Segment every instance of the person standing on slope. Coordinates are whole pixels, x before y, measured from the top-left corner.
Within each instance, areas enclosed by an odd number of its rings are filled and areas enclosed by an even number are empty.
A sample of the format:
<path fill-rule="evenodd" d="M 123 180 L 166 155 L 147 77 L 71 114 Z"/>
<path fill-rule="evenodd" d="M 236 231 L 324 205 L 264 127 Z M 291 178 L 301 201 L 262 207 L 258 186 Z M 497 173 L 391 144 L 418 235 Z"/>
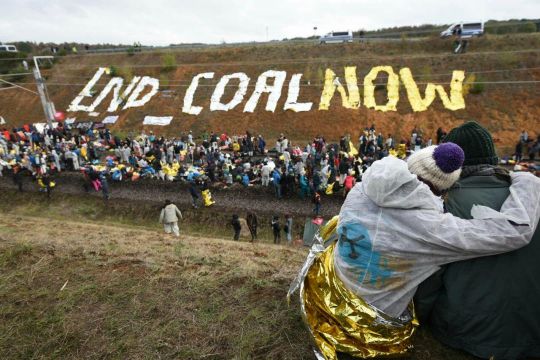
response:
<path fill-rule="evenodd" d="M 178 223 L 179 219 L 183 219 L 182 215 L 180 211 L 175 204 L 173 204 L 170 200 L 166 200 L 164 206 L 161 211 L 159 222 L 163 224 L 165 233 L 169 234 L 174 233 L 175 237 L 179 237 L 179 230 Z"/>

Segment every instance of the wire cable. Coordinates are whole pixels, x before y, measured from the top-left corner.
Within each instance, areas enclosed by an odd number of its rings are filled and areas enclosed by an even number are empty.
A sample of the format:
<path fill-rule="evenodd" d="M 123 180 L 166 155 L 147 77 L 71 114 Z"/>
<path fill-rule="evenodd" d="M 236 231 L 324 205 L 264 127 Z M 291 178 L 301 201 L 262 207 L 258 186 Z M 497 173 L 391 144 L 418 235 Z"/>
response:
<path fill-rule="evenodd" d="M 175 65 L 176 69 L 188 66 L 193 67 L 198 66 L 202 67 L 211 65 L 218 66 L 244 66 L 253 65 L 255 66 L 266 65 L 287 64 L 326 63 L 347 62 L 371 60 L 392 59 L 402 59 L 435 58 L 456 57 L 457 55 L 453 53 L 443 53 L 439 54 L 398 55 L 382 55 L 375 57 L 322 58 L 298 59 L 259 61 L 233 62 L 220 62 L 198 63 L 183 63 Z M 540 49 L 525 49 L 519 50 L 497 51 L 471 52 L 459 55 L 460 57 L 465 56 L 470 57 L 486 55 L 496 55 L 514 53 L 514 54 L 527 53 L 540 53 Z M 123 64 L 109 64 L 108 67 L 115 66 L 113 67 L 144 68 L 161 68 L 164 64 L 133 64 L 125 63 Z M 98 64 L 81 64 L 77 65 L 57 64 L 54 68 L 66 68 L 79 69 L 98 66 Z"/>
<path fill-rule="evenodd" d="M 36 95 L 40 95 L 38 93 L 34 91 L 19 85 L 2 79 L 0 79 L 0 82 L 3 82 L 16 87 L 32 93 Z"/>

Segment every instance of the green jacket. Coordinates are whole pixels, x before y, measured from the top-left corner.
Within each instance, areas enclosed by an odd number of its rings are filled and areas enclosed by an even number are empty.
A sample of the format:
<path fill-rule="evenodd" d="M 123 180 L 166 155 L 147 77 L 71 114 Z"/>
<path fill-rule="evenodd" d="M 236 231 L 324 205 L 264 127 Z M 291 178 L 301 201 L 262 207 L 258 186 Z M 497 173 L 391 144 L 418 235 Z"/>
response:
<path fill-rule="evenodd" d="M 421 323 L 428 324 L 435 337 L 441 342 L 449 346 L 464 350 L 480 358 L 515 359 L 540 356 L 540 230 L 537 229 L 530 244 L 518 250 L 508 253 L 458 262 L 450 264 L 420 285 L 416 295 L 416 306 Z M 449 192 L 446 203 L 447 211 L 462 218 L 470 218 L 470 210 L 474 204 L 484 205 L 494 209 L 499 210 L 509 193 L 509 183 L 491 171 L 483 171 L 461 179 Z"/>

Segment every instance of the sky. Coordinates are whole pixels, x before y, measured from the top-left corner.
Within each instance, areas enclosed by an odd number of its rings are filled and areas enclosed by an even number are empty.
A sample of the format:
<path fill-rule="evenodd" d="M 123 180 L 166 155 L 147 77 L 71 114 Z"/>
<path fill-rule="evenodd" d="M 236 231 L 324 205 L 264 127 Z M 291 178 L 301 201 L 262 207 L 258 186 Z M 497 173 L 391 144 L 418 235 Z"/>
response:
<path fill-rule="evenodd" d="M 450 1 L 406 0 L 334 0 L 330 1 L 312 0 L 149 0 L 47 0 L 0 0 L 0 41 L 66 42 L 129 44 L 140 42 L 144 45 L 162 45 L 199 42 L 210 43 L 278 40 L 300 36 L 320 35 L 330 31 L 366 29 L 371 30 L 386 27 L 406 25 L 437 24 L 495 19 L 502 20 L 513 18 L 540 18 L 540 0 L 454 0 Z"/>

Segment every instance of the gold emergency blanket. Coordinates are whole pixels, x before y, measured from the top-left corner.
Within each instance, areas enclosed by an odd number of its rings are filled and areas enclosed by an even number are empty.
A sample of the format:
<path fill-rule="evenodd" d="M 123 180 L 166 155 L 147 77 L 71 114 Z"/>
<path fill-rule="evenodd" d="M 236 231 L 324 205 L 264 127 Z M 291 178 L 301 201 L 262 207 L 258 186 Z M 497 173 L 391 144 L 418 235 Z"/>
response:
<path fill-rule="evenodd" d="M 332 360 L 338 359 L 336 353 L 340 352 L 363 358 L 370 358 L 382 356 L 402 356 L 412 347 L 411 338 L 418 324 L 414 312 L 413 304 L 409 306 L 410 317 L 406 320 L 392 318 L 372 307 L 360 298 L 347 289 L 337 276 L 334 269 L 334 251 L 336 243 L 334 243 L 311 259 L 312 263 L 307 272 L 300 287 L 300 294 L 304 316 L 319 351 L 318 358 Z M 323 227 L 317 237 L 320 243 L 314 245 L 310 254 L 319 251 L 313 249 L 322 244 L 322 239 L 329 239 L 335 231 L 337 223 L 337 216 Z"/>

